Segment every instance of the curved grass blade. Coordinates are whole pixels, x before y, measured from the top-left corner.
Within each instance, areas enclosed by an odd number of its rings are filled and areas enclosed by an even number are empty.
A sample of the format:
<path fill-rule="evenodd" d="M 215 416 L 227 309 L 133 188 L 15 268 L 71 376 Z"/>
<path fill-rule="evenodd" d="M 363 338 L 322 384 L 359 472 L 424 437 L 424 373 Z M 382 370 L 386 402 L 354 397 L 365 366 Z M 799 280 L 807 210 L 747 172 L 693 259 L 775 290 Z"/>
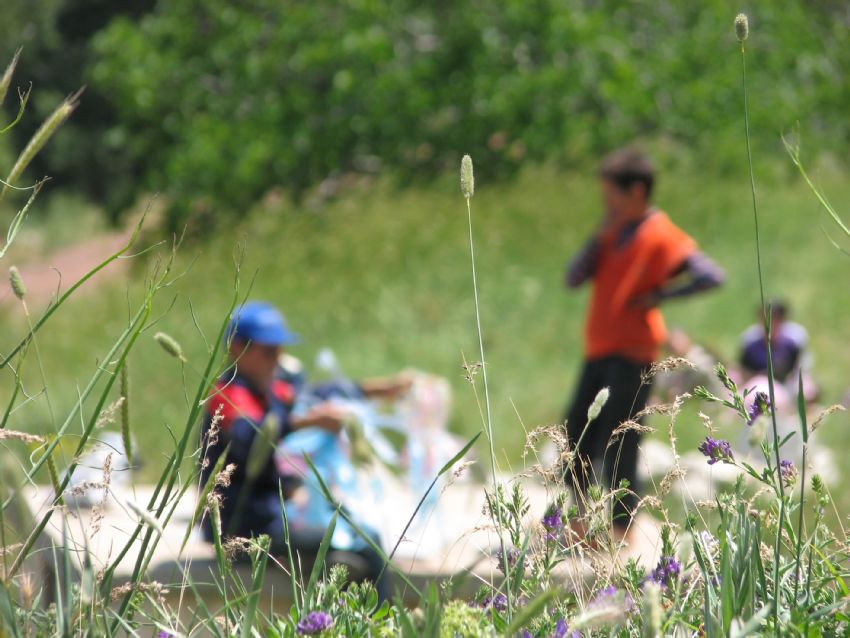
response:
<path fill-rule="evenodd" d="M 407 531 L 420 510 L 426 499 L 436 484 L 440 477 L 451 469 L 455 464 L 461 460 L 476 442 L 482 433 L 479 432 L 451 459 L 439 470 L 434 478 L 419 501 L 412 515 L 408 520 L 393 549 L 390 553 L 388 558 L 388 562 L 392 560 L 395 554 L 406 535 Z M 385 563 L 379 576 L 382 576 L 388 563 Z"/>
<path fill-rule="evenodd" d="M 544 610 L 549 603 L 557 597 L 558 591 L 554 589 L 550 589 L 543 592 L 532 600 L 516 614 L 504 634 L 507 637 L 512 637 L 516 635 L 532 620 Z"/>
<path fill-rule="evenodd" d="M 313 593 L 322 571 L 324 564 L 325 558 L 330 548 L 330 545 L 338 517 L 338 510 L 334 514 L 324 534 L 313 564 L 310 577 L 306 587 L 305 598 L 305 609 L 310 609 L 313 605 Z"/>
<path fill-rule="evenodd" d="M 422 592 L 414 585 L 406 574 L 398 567 L 390 561 L 388 556 L 380 545 L 356 523 L 333 497 L 327 485 L 310 458 L 305 453 L 304 458 L 327 501 L 341 514 L 343 518 L 355 531 L 360 536 L 366 541 L 402 580 L 418 597 L 422 597 Z"/>

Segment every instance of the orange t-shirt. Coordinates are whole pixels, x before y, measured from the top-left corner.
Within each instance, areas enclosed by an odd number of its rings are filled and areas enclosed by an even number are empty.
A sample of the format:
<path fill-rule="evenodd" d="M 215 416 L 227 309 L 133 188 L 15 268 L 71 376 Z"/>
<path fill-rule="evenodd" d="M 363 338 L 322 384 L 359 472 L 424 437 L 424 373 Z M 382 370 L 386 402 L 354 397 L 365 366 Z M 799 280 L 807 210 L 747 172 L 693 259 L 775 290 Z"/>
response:
<path fill-rule="evenodd" d="M 616 230 L 601 237 L 594 278 L 592 296 L 585 329 L 586 355 L 589 359 L 618 355 L 639 363 L 651 363 L 657 359 L 661 346 L 666 338 L 666 328 L 659 308 L 644 308 L 637 301 L 641 296 L 660 289 L 682 264 L 697 248 L 695 241 L 683 231 L 673 224 L 667 215 L 660 211 L 654 211 L 639 225 L 634 234 L 623 247 L 616 246 Z"/>

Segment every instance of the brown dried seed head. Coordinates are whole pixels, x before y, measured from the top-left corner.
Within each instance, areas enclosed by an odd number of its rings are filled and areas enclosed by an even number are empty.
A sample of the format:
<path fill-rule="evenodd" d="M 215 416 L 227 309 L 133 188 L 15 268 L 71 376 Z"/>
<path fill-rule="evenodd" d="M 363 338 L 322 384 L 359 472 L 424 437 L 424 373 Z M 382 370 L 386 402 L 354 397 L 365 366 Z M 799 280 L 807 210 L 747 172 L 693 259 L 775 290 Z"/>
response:
<path fill-rule="evenodd" d="M 836 412 L 841 411 L 845 411 L 845 407 L 839 404 L 835 404 L 823 410 L 816 418 L 813 422 L 810 428 L 810 431 L 813 432 L 818 428 L 827 417 Z"/>
<path fill-rule="evenodd" d="M 27 443 L 41 443 L 44 441 L 43 437 L 22 432 L 3 428 L 4 429 L 0 429 L 0 440 L 18 440 Z"/>
<path fill-rule="evenodd" d="M 231 463 L 226 466 L 223 470 L 216 475 L 215 480 L 215 485 L 218 487 L 229 487 L 231 483 L 231 479 L 232 475 L 236 468 L 235 464 Z"/>

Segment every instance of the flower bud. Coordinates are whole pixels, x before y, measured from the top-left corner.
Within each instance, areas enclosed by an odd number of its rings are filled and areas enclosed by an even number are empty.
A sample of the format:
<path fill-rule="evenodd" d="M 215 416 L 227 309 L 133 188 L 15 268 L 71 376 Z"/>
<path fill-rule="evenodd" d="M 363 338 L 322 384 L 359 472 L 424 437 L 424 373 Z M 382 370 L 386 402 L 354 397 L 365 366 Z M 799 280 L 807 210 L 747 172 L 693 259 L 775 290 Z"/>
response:
<path fill-rule="evenodd" d="M 187 362 L 179 343 L 168 334 L 162 332 L 158 332 L 154 335 L 154 339 L 167 353 L 183 362 Z"/>
<path fill-rule="evenodd" d="M 21 275 L 16 266 L 11 266 L 9 269 L 9 279 L 11 287 L 15 295 L 19 300 L 23 300 L 26 294 L 26 288 Z"/>
<path fill-rule="evenodd" d="M 748 38 L 749 28 L 747 15 L 743 13 L 739 13 L 734 20 L 734 24 L 736 36 L 740 42 L 744 42 Z"/>
<path fill-rule="evenodd" d="M 467 199 L 471 198 L 474 193 L 474 184 L 473 165 L 471 157 L 468 154 L 463 156 L 461 164 L 461 176 L 460 181 L 462 194 Z"/>

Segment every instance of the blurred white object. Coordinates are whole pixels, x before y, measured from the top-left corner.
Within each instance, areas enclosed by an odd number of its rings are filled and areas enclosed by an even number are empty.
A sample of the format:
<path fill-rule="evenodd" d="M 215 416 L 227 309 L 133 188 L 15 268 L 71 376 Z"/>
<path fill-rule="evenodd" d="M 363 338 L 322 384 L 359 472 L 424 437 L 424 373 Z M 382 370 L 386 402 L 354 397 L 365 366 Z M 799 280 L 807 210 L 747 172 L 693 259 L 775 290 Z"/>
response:
<path fill-rule="evenodd" d="M 130 483 L 130 466 L 121 434 L 117 432 L 102 432 L 93 446 L 79 458 L 77 467 L 72 476 L 64 495 L 65 500 L 82 508 L 90 508 L 104 500 L 105 469 L 107 458 L 111 456 L 108 480 L 110 487 L 122 487 Z"/>
<path fill-rule="evenodd" d="M 322 347 L 317 354 L 315 362 L 317 369 L 335 379 L 344 377 L 341 367 L 333 350 L 327 347 Z"/>

